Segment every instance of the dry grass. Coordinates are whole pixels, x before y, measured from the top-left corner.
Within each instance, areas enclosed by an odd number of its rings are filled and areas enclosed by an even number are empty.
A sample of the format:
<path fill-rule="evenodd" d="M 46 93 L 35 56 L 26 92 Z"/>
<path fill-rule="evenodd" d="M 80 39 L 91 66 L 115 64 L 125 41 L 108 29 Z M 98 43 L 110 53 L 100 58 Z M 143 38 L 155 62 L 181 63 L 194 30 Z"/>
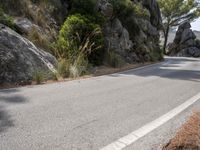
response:
<path fill-rule="evenodd" d="M 176 135 L 163 149 L 164 150 L 200 150 L 200 112 L 196 112 L 198 113 L 194 113 L 189 119 L 182 127 L 178 133 Z"/>
<path fill-rule="evenodd" d="M 39 31 L 38 30 L 36 27 L 33 27 L 29 33 L 28 32 L 27 38 L 37 46 L 40 48 L 42 48 L 46 50 L 49 50 L 50 44 L 50 42 L 48 41 L 46 36 Z"/>

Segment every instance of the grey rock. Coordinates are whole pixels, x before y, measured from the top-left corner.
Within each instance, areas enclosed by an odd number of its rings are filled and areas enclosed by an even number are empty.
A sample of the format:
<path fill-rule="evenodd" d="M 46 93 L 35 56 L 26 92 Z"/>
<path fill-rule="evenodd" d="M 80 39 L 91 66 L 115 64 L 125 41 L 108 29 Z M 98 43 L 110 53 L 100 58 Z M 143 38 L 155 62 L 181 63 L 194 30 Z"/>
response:
<path fill-rule="evenodd" d="M 178 53 L 177 52 L 177 56 L 184 57 L 182 56 L 187 57 L 200 57 L 200 49 L 199 49 L 195 47 L 192 47 L 183 49 Z"/>
<path fill-rule="evenodd" d="M 37 25 L 36 25 L 29 20 L 30 19 L 24 18 L 18 18 L 14 20 L 14 22 L 16 26 L 20 33 L 25 34 L 27 34 L 31 32 L 34 27 L 37 31 L 38 29 L 38 32 L 41 32 L 40 27 Z"/>
<path fill-rule="evenodd" d="M 200 49 L 199 49 L 195 47 L 190 47 L 192 48 L 188 48 L 188 54 L 194 57 L 200 57 Z"/>
<path fill-rule="evenodd" d="M 109 50 L 111 49 L 123 54 L 124 52 L 124 50 L 131 49 L 132 45 L 132 41 L 129 39 L 129 35 L 128 31 L 124 28 L 119 20 L 120 19 L 114 19 L 114 20 L 107 22 L 104 27 L 103 30 L 105 36 L 106 42 L 107 43 L 106 46 L 108 49 Z"/>
<path fill-rule="evenodd" d="M 190 47 L 195 47 L 195 43 L 196 44 L 194 39 L 188 39 L 188 40 L 183 43 L 182 42 L 179 46 L 181 50 L 182 49 Z"/>
<path fill-rule="evenodd" d="M 200 40 L 198 38 L 195 42 L 196 47 L 200 49 Z"/>
<path fill-rule="evenodd" d="M 142 0 L 143 6 L 147 8 L 149 11 L 151 16 L 150 19 L 152 25 L 156 27 L 158 27 L 162 26 L 162 22 L 160 9 L 158 4 L 156 0 Z"/>
<path fill-rule="evenodd" d="M 0 24 L 0 77 L 0 83 L 5 83 L 3 82 L 12 83 L 28 82 L 32 79 L 34 71 L 35 72 L 41 70 L 45 72 L 50 72 L 48 71 L 56 72 L 55 68 L 53 67 L 57 64 L 57 60 L 50 54 L 40 49 L 39 49 L 32 43 L 28 40 L 9 28 L 5 26 Z"/>
<path fill-rule="evenodd" d="M 172 56 L 175 55 L 179 56 L 194 57 L 200 57 L 199 53 L 200 49 L 199 50 L 200 41 L 198 40 L 196 40 L 196 35 L 194 33 L 190 28 L 191 26 L 189 22 L 184 22 L 186 23 L 181 24 L 178 29 L 176 33 L 176 35 L 173 43 L 168 46 L 168 50 L 170 55 Z"/>
<path fill-rule="evenodd" d="M 98 3 L 98 9 L 107 19 L 106 23 L 105 24 L 102 29 L 105 37 L 106 47 L 109 50 L 114 50 L 118 53 L 122 55 L 124 55 L 125 51 L 131 49 L 133 45 L 132 41 L 130 40 L 129 33 L 126 28 L 122 25 L 121 21 L 117 18 L 112 18 L 113 14 L 113 7 L 109 1 L 107 0 L 99 0 Z"/>
<path fill-rule="evenodd" d="M 178 30 L 185 29 L 190 29 L 191 28 L 191 24 L 188 22 L 184 22 L 186 23 L 181 24 L 178 29 Z"/>
<path fill-rule="evenodd" d="M 147 20 L 139 18 L 138 20 L 138 24 L 142 26 L 139 27 L 143 30 L 142 31 L 146 33 L 150 36 L 159 36 L 159 32 L 156 27 L 155 27 Z"/>
<path fill-rule="evenodd" d="M 181 44 L 187 41 L 188 40 L 194 40 L 196 37 L 192 30 L 188 28 L 184 29 L 182 33 L 181 38 L 180 44 Z"/>
<path fill-rule="evenodd" d="M 113 8 L 109 0 L 99 0 L 97 4 L 98 8 L 98 9 L 106 18 L 106 22 L 103 28 L 103 32 L 105 37 L 106 48 L 109 52 L 109 50 L 113 50 L 118 54 L 122 56 L 127 62 L 131 62 L 138 61 L 139 58 L 141 61 L 145 60 L 150 59 L 150 52 L 153 51 L 157 50 L 159 46 L 159 33 L 158 29 L 162 23 L 161 24 L 161 19 L 160 10 L 156 1 L 157 0 L 146 1 L 148 0 L 142 0 L 143 2 L 142 3 L 144 7 L 145 8 L 149 11 L 150 17 L 151 18 L 147 18 L 137 17 L 133 14 L 129 16 L 123 20 L 121 20 L 114 15 Z M 145 48 L 141 51 L 137 51 L 141 46 L 142 44 Z M 134 0 L 133 3 L 141 3 L 141 0 Z"/>

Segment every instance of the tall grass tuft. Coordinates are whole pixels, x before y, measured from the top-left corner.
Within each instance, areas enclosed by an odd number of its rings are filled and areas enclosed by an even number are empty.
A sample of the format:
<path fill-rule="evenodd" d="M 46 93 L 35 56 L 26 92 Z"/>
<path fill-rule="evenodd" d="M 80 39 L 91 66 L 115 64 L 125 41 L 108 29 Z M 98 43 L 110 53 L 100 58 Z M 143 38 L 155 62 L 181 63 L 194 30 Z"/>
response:
<path fill-rule="evenodd" d="M 40 70 L 38 70 L 34 72 L 33 75 L 33 81 L 37 82 L 36 83 L 36 84 L 40 84 L 45 81 L 46 77 L 46 73 Z"/>
<path fill-rule="evenodd" d="M 58 63 L 57 69 L 58 73 L 62 78 L 66 78 L 69 77 L 70 73 L 69 69 L 70 67 L 70 65 L 69 61 L 68 61 L 65 59 L 61 59 Z"/>

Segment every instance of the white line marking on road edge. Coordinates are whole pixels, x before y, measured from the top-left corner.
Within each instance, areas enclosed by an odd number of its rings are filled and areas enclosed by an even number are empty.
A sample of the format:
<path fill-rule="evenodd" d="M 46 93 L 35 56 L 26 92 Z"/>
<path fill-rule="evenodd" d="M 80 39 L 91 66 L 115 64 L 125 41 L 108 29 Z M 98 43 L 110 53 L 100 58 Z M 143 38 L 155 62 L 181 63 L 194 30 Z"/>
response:
<path fill-rule="evenodd" d="M 185 102 L 167 113 L 153 121 L 147 124 L 135 131 L 125 136 L 110 144 L 100 149 L 101 150 L 120 150 L 132 144 L 142 137 L 159 127 L 177 115 L 193 104 L 199 100 L 200 100 L 200 93 L 198 93 L 198 94 L 191 98 Z"/>

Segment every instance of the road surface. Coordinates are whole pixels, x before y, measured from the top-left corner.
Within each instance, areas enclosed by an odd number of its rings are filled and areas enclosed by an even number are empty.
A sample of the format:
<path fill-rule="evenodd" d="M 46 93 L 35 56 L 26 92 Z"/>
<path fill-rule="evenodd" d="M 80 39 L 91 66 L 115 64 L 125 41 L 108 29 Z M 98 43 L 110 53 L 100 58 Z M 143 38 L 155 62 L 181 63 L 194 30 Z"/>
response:
<path fill-rule="evenodd" d="M 168 57 L 164 62 L 142 68 L 136 69 L 114 74 L 97 77 L 60 83 L 32 86 L 6 90 L 0 90 L 0 150 L 93 150 L 100 149 L 127 135 L 156 119 L 180 105 L 192 97 L 200 92 L 200 59 L 184 58 L 172 58 Z M 199 104 L 198 100 L 195 105 Z M 150 145 L 145 148 L 150 148 Z"/>

